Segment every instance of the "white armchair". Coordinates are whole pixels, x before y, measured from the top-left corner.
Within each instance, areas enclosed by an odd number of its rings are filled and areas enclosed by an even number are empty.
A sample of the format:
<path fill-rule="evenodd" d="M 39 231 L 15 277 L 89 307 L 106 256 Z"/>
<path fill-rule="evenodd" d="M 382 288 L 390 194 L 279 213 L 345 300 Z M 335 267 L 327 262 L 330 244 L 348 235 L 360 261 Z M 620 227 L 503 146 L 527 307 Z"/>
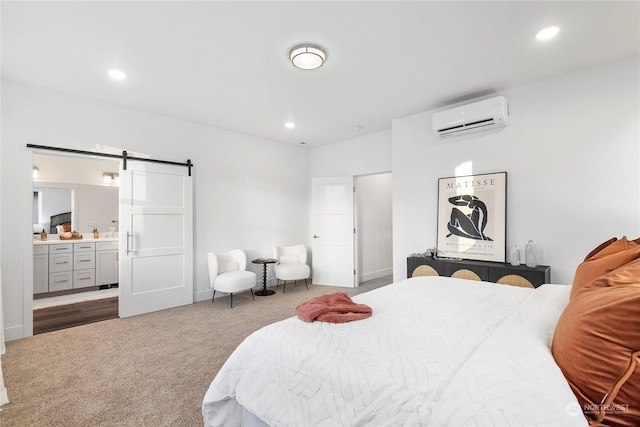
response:
<path fill-rule="evenodd" d="M 297 280 L 304 280 L 308 291 L 308 285 L 307 280 L 310 276 L 310 267 L 306 264 L 307 258 L 307 251 L 305 245 L 299 244 L 299 245 L 280 247 L 273 247 L 273 258 L 277 260 L 274 266 L 274 271 L 278 285 L 280 280 L 284 281 L 283 288 L 283 293 L 286 292 L 286 281 L 294 281 L 294 285 Z"/>
<path fill-rule="evenodd" d="M 207 253 L 210 286 L 213 291 L 212 303 L 214 299 L 216 291 L 229 293 L 231 298 L 231 307 L 233 307 L 233 294 L 242 291 L 250 290 L 253 298 L 255 300 L 253 289 L 256 285 L 256 274 L 250 271 L 246 271 L 246 254 L 241 249 L 236 249 L 221 254 Z"/>

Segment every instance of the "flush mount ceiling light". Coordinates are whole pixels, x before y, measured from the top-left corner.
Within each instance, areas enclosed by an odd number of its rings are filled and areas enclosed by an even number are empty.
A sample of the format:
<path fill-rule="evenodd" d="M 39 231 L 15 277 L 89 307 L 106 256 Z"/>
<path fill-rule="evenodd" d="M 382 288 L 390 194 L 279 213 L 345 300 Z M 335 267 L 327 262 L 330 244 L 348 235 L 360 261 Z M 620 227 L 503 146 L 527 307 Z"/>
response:
<path fill-rule="evenodd" d="M 293 122 L 286 122 L 285 125 L 286 128 L 291 129 L 295 128 L 295 123 Z"/>
<path fill-rule="evenodd" d="M 323 65 L 326 58 L 326 51 L 320 46 L 315 44 L 306 43 L 302 44 L 298 44 L 290 49 L 289 56 L 292 63 L 296 67 L 305 70 L 311 70 L 316 69 Z"/>
<path fill-rule="evenodd" d="M 559 27 L 555 26 L 548 26 L 538 31 L 535 36 L 537 40 L 541 41 L 545 41 L 549 40 L 553 38 L 557 35 L 559 31 Z"/>
<path fill-rule="evenodd" d="M 109 69 L 107 73 L 112 79 L 117 80 L 122 80 L 126 79 L 127 75 L 122 70 L 116 69 Z"/>

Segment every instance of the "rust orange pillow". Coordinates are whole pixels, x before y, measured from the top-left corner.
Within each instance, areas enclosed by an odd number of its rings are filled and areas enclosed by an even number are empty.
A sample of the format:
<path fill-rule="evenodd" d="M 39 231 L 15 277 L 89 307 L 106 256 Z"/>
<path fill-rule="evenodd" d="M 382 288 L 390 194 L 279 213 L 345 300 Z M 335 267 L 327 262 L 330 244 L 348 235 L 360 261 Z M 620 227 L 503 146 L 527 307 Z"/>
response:
<path fill-rule="evenodd" d="M 552 342 L 552 352 L 554 357 L 579 401 L 586 416 L 593 423 L 601 423 L 613 427 L 623 427 L 640 426 L 640 258 L 608 273 L 587 284 L 576 297 L 571 300 L 559 318 Z"/>
<path fill-rule="evenodd" d="M 591 258 L 595 255 L 600 252 L 611 244 L 618 240 L 616 237 L 614 237 L 602 243 L 595 248 L 590 252 L 587 255 L 584 260 L 585 261 L 589 260 Z"/>
<path fill-rule="evenodd" d="M 619 267 L 624 265 L 640 256 L 640 246 L 634 242 L 630 241 L 624 237 L 613 242 L 602 249 L 583 262 L 577 267 L 570 294 L 570 300 L 576 296 L 586 284 L 597 278 L 614 270 Z"/>
<path fill-rule="evenodd" d="M 598 259 L 618 253 L 624 251 L 637 247 L 638 245 L 635 241 L 629 240 L 624 235 L 621 239 L 617 239 L 610 244 L 605 246 L 600 250 L 595 253 L 588 258 L 591 260 Z"/>

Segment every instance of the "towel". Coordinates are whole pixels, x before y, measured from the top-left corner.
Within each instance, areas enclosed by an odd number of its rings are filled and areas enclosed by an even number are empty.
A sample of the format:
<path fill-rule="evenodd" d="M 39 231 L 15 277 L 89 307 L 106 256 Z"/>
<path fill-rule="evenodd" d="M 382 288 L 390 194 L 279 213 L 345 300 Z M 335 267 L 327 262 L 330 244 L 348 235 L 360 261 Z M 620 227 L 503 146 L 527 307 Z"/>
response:
<path fill-rule="evenodd" d="M 355 304 L 345 292 L 338 292 L 313 298 L 298 305 L 295 310 L 297 317 L 306 322 L 312 322 L 316 320 L 324 322 L 335 323 L 342 323 L 357 320 L 366 319 L 372 315 L 372 308 L 364 304 Z"/>

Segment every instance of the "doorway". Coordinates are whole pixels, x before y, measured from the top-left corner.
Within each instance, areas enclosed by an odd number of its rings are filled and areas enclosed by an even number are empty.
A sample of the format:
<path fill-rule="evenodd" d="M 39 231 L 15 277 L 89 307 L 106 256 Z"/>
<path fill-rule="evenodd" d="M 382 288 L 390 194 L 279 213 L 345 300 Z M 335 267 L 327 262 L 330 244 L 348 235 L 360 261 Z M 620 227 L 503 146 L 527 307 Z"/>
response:
<path fill-rule="evenodd" d="M 63 155 L 53 155 L 33 153 L 34 174 L 33 183 L 33 265 L 34 269 L 33 318 L 33 333 L 36 334 L 118 317 L 119 279 L 118 238 L 119 161 L 115 160 Z M 41 234 L 44 230 L 47 239 L 42 241 Z M 98 239 L 94 239 L 94 229 L 97 233 Z M 65 247 L 70 252 L 64 253 Z"/>
<path fill-rule="evenodd" d="M 392 223 L 391 172 L 358 176 L 342 176 L 312 179 L 311 188 L 310 227 L 312 258 L 313 283 L 317 285 L 328 285 L 355 288 L 361 284 L 380 279 L 391 284 L 393 263 L 392 248 Z M 382 284 L 376 281 L 376 286 Z"/>
<path fill-rule="evenodd" d="M 392 236 L 392 172 L 355 177 L 356 199 L 356 254 L 358 277 L 358 284 L 384 282 L 391 283 L 393 271 Z"/>

